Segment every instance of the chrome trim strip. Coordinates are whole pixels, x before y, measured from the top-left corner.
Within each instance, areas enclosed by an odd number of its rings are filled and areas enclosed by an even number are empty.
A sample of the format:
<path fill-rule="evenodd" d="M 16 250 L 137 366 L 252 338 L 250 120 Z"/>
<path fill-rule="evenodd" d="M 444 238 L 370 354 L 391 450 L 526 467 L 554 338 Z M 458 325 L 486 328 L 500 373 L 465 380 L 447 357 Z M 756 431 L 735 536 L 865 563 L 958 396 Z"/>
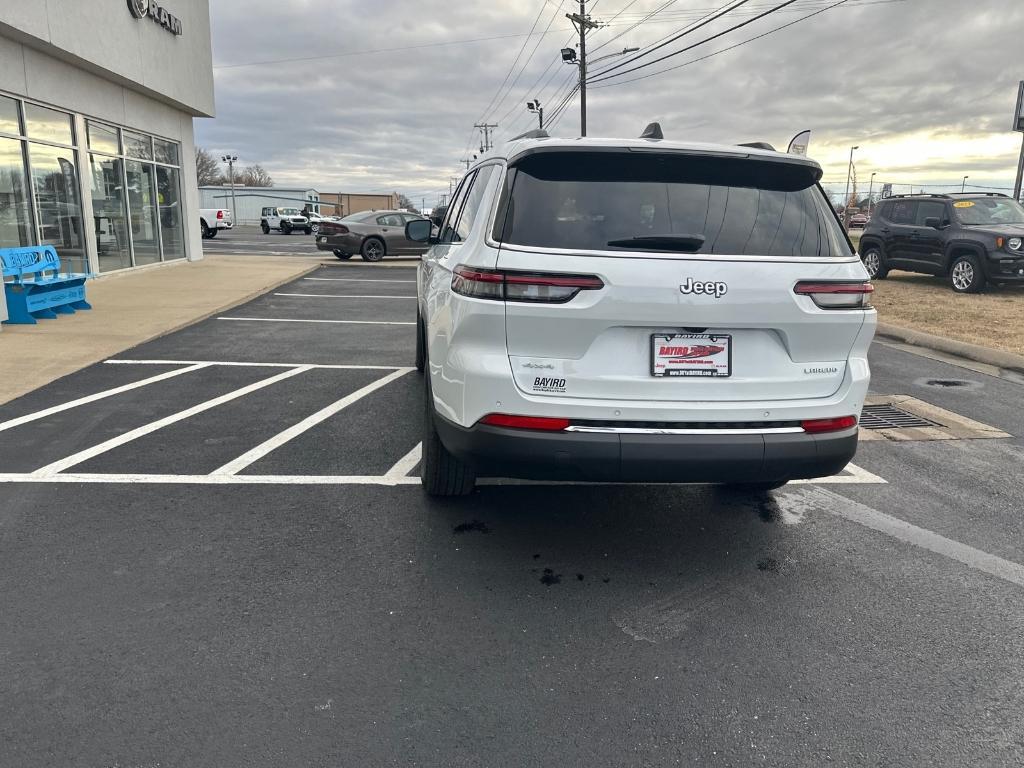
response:
<path fill-rule="evenodd" d="M 803 427 L 791 427 L 739 429 L 709 429 L 618 427 L 582 426 L 571 425 L 563 431 L 570 432 L 593 433 L 630 434 L 669 435 L 747 435 L 770 434 L 799 434 L 804 432 Z"/>

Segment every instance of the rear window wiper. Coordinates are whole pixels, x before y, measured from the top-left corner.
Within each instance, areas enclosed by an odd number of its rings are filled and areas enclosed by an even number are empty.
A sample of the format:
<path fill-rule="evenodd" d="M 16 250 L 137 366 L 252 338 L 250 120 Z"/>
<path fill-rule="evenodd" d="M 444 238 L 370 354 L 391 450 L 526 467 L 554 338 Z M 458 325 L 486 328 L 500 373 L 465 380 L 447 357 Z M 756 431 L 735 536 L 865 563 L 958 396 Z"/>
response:
<path fill-rule="evenodd" d="M 631 238 L 612 240 L 607 242 L 607 246 L 614 247 L 647 250 L 687 252 L 697 252 L 704 244 L 706 239 L 703 235 L 695 234 L 673 234 L 671 235 L 657 235 L 639 236 Z"/>

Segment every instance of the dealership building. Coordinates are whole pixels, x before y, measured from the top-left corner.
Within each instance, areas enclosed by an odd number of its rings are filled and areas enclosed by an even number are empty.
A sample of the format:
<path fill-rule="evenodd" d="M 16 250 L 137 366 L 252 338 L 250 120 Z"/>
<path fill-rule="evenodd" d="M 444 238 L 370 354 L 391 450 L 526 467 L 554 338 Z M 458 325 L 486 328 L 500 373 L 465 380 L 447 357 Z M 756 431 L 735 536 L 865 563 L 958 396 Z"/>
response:
<path fill-rule="evenodd" d="M 198 220 L 199 197 L 195 172 L 193 118 L 214 116 L 214 95 L 208 0 L 86 0 L 34 2 L 4 2 L 0 8 L 0 248 L 50 244 L 70 270 L 101 274 L 202 257 Z"/>

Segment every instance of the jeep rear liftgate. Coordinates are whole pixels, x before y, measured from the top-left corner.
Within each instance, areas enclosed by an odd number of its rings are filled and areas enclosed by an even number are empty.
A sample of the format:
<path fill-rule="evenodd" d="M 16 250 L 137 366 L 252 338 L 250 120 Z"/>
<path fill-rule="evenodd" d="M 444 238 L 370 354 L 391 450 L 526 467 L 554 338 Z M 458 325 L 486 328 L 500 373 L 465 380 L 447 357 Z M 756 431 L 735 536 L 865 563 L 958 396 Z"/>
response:
<path fill-rule="evenodd" d="M 530 395 L 660 402 L 791 400 L 829 397 L 842 386 L 848 358 L 865 323 L 865 272 L 849 247 L 812 176 L 783 164 L 750 159 L 623 153 L 584 157 L 585 153 L 562 152 L 531 155 L 510 172 L 496 273 L 577 283 L 578 290 L 553 294 L 540 290 L 506 295 L 506 333 L 510 364 L 518 387 Z"/>

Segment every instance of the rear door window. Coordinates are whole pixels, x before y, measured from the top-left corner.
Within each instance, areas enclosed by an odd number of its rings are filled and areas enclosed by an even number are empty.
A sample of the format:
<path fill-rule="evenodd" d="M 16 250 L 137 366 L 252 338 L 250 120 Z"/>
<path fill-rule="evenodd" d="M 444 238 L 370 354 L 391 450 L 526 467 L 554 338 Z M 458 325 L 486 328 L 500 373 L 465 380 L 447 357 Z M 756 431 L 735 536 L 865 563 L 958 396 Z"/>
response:
<path fill-rule="evenodd" d="M 496 231 L 504 243 L 569 250 L 623 251 L 676 250 L 687 253 L 739 255 L 848 257 L 853 254 L 824 194 L 816 184 L 817 169 L 799 164 L 743 158 L 645 152 L 549 152 L 527 156 L 509 173 Z M 642 243 L 659 237 L 673 243 L 672 248 L 653 248 Z"/>
<path fill-rule="evenodd" d="M 891 209 L 888 217 L 891 223 L 901 225 L 913 225 L 915 220 L 917 209 L 917 202 L 909 200 L 901 200 L 891 203 Z"/>

